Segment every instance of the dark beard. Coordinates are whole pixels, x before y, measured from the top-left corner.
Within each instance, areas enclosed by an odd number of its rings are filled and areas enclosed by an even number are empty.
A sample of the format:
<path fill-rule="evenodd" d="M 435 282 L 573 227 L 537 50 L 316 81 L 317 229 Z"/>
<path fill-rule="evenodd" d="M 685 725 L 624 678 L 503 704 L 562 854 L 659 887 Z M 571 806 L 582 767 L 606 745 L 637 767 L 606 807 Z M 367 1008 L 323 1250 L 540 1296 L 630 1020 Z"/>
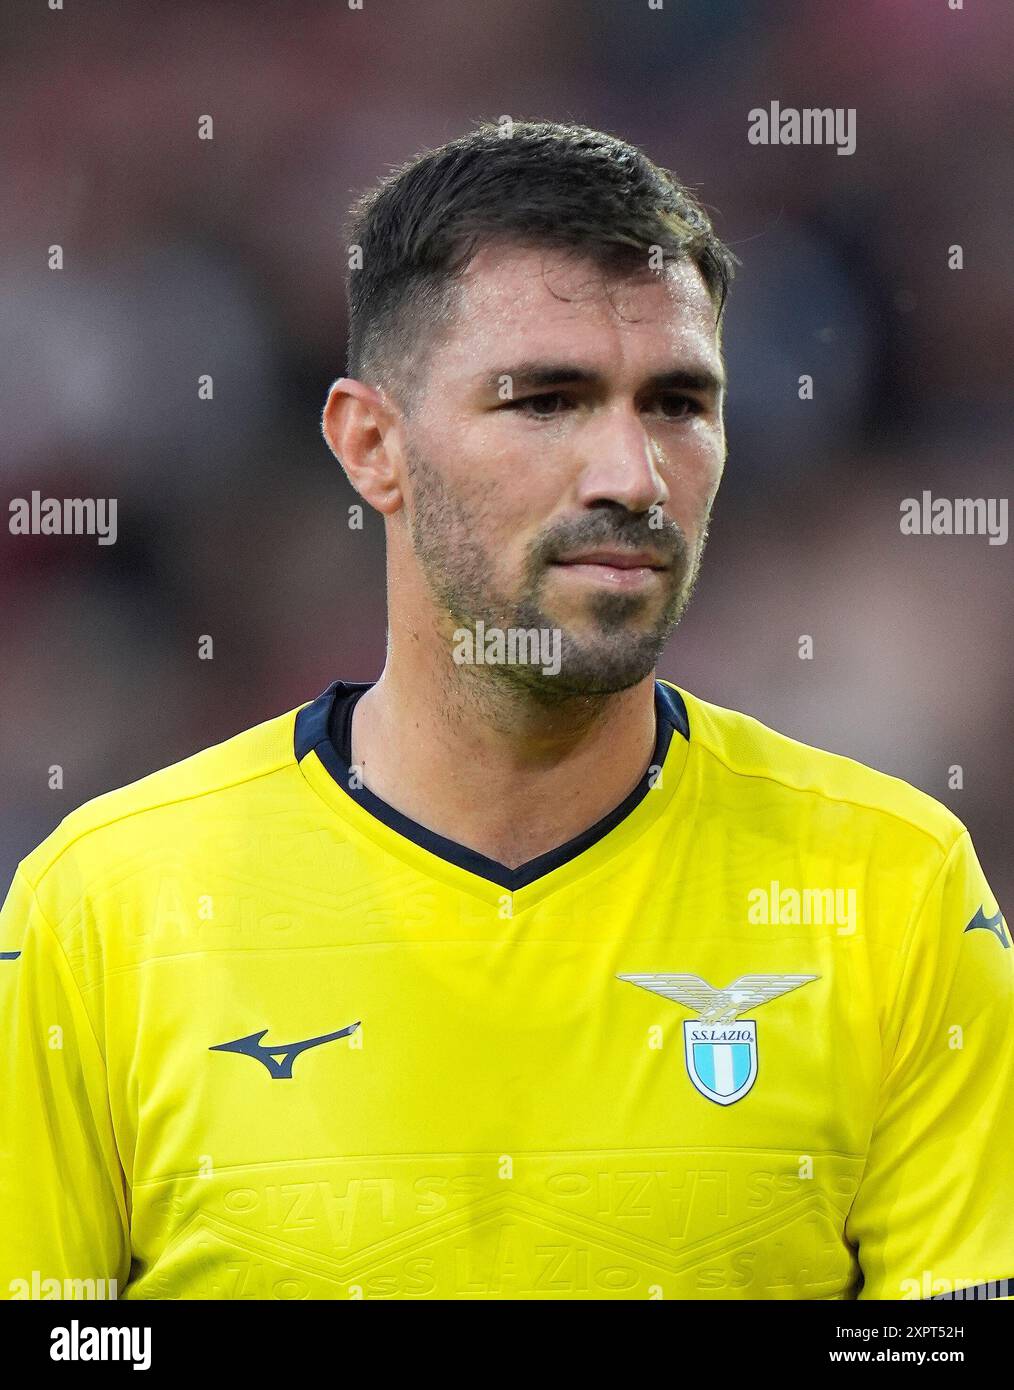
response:
<path fill-rule="evenodd" d="M 649 548 L 663 555 L 670 567 L 661 576 L 668 589 L 663 606 L 651 628 L 640 628 L 632 621 L 643 608 L 644 598 L 632 593 L 601 591 L 590 595 L 587 607 L 596 635 L 590 640 L 560 627 L 561 670 L 546 675 L 539 664 L 502 664 L 482 667 L 488 677 L 536 695 L 545 704 L 580 696 L 617 693 L 641 682 L 654 670 L 666 642 L 684 614 L 694 588 L 708 529 L 705 521 L 695 555 L 691 556 L 683 533 L 674 520 L 652 529 L 646 514 L 636 515 L 618 505 L 593 510 L 575 527 L 540 538 L 528 556 L 519 596 L 510 598 L 493 588 L 491 559 L 476 538 L 482 531 L 460 495 L 448 488 L 442 475 L 411 448 L 408 453 L 409 474 L 413 484 L 413 508 L 409 526 L 414 548 L 433 598 L 444 615 L 449 650 L 454 628 L 474 631 L 480 619 L 488 629 L 541 630 L 559 628 L 545 611 L 539 598 L 551 560 L 580 549 L 612 545 L 623 548 Z"/>

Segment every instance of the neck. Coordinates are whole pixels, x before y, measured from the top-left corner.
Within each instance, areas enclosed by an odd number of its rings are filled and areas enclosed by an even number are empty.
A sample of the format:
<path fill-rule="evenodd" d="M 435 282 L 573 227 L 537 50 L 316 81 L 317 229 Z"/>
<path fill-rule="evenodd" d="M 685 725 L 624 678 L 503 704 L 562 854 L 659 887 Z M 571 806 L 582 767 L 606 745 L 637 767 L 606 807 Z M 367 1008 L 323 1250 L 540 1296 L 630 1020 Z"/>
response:
<path fill-rule="evenodd" d="M 635 789 L 648 768 L 656 739 L 653 674 L 621 693 L 544 697 L 542 693 L 506 682 L 496 669 L 455 665 L 446 642 L 392 629 L 387 661 L 381 679 L 356 703 L 352 727 L 352 758 L 369 790 L 426 828 L 512 868 L 560 846 L 605 816 Z"/>

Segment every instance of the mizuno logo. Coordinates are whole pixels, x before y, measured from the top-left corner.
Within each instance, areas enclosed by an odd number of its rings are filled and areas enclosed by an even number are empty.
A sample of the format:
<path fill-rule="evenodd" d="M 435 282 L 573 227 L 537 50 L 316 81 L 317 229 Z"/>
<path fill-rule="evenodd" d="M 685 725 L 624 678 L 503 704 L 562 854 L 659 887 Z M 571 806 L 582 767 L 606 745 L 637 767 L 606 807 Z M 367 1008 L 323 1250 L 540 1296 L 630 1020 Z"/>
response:
<path fill-rule="evenodd" d="M 981 928 L 989 931 L 996 935 L 1005 949 L 1009 949 L 1010 943 L 1004 931 L 1005 925 L 1002 914 L 999 910 L 992 916 L 988 918 L 984 915 L 984 906 L 980 904 L 974 916 L 964 931 L 966 932 Z"/>
<path fill-rule="evenodd" d="M 229 1051 L 251 1056 L 264 1064 L 273 1079 L 291 1079 L 294 1059 L 304 1051 L 331 1041 L 351 1035 L 360 1027 L 361 1020 L 339 1031 L 291 1044 L 270 1046 L 264 1046 L 261 1041 L 266 1034 L 268 1029 L 222 1044 L 211 1046 L 209 1050 Z"/>
<path fill-rule="evenodd" d="M 0 952 L 0 960 L 12 960 L 17 959 L 21 955 L 21 951 L 13 951 L 11 952 Z"/>

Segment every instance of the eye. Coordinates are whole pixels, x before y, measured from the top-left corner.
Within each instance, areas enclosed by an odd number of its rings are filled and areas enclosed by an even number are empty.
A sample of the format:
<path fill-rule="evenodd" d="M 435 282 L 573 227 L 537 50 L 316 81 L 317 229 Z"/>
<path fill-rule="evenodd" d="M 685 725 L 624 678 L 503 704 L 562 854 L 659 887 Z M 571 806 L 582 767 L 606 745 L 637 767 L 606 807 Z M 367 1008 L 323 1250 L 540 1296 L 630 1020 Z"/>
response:
<path fill-rule="evenodd" d="M 549 392 L 512 401 L 507 404 L 507 408 L 521 410 L 538 418 L 547 418 L 562 412 L 555 406 L 567 404 L 567 398 L 562 392 Z"/>
<path fill-rule="evenodd" d="M 691 415 L 701 413 L 703 408 L 701 404 L 696 398 L 678 393 L 667 393 L 659 398 L 663 413 L 670 419 L 682 418 Z"/>

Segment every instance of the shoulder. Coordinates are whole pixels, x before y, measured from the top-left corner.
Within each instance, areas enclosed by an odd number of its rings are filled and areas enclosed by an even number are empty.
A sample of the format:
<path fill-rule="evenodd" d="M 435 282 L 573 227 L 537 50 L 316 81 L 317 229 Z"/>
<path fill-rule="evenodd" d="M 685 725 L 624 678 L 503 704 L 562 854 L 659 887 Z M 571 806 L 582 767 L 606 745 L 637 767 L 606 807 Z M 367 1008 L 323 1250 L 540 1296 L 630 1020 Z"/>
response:
<path fill-rule="evenodd" d="M 691 747 L 706 764 L 705 774 L 713 784 L 736 792 L 738 801 L 755 809 L 762 806 L 769 816 L 788 818 L 826 829 L 829 836 L 867 838 L 909 848 L 914 854 L 941 862 L 966 832 L 963 823 L 941 802 L 907 782 L 847 757 L 800 742 L 745 714 L 709 703 L 678 687 L 687 709 Z"/>
<path fill-rule="evenodd" d="M 67 815 L 50 835 L 19 864 L 20 873 L 34 889 L 60 875 L 76 881 L 79 887 L 114 863 L 128 867 L 132 862 L 173 852 L 173 847 L 229 818 L 238 817 L 272 795 L 272 778 L 294 767 L 293 730 L 298 708 L 263 722 L 133 782 L 93 798 Z"/>

